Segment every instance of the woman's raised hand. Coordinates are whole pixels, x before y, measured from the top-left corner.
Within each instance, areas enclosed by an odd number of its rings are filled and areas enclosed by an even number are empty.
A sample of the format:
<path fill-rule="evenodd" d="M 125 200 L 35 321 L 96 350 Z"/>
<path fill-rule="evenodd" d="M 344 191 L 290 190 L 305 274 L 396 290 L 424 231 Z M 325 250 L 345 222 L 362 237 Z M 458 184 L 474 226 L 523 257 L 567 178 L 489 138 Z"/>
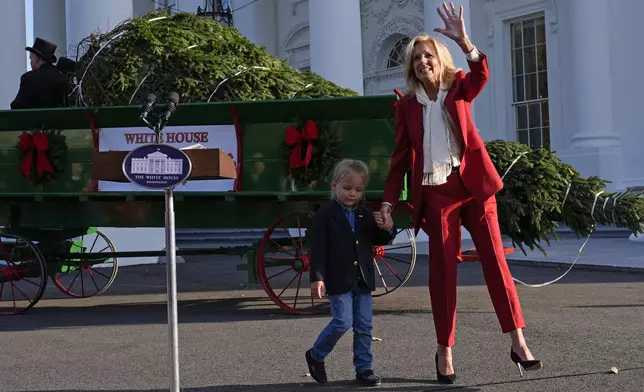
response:
<path fill-rule="evenodd" d="M 463 6 L 460 5 L 458 14 L 452 2 L 449 8 L 445 2 L 443 2 L 444 14 L 440 8 L 437 8 L 437 12 L 445 24 L 445 28 L 435 28 L 434 31 L 442 34 L 458 43 L 467 37 L 467 34 L 463 16 Z"/>

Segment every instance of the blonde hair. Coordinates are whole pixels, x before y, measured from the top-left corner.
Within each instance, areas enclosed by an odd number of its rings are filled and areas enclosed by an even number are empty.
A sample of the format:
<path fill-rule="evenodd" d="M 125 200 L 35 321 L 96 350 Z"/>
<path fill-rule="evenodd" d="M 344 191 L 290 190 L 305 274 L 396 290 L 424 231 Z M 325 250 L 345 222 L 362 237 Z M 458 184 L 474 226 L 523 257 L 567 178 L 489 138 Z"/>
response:
<path fill-rule="evenodd" d="M 370 175 L 368 166 L 362 161 L 353 159 L 343 159 L 336 164 L 333 170 L 332 181 L 338 184 L 342 182 L 349 174 L 351 171 L 361 176 L 366 186 L 369 181 Z M 331 196 L 332 200 L 336 195 L 332 187 L 331 192 Z"/>
<path fill-rule="evenodd" d="M 449 50 L 445 44 L 437 38 L 424 33 L 412 38 L 405 49 L 404 60 L 404 74 L 407 94 L 414 94 L 417 87 L 422 87 L 422 83 L 418 79 L 415 74 L 413 56 L 416 45 L 428 42 L 434 47 L 437 59 L 441 66 L 441 82 L 450 88 L 454 80 L 456 74 L 460 69 L 454 65 L 453 58 Z"/>

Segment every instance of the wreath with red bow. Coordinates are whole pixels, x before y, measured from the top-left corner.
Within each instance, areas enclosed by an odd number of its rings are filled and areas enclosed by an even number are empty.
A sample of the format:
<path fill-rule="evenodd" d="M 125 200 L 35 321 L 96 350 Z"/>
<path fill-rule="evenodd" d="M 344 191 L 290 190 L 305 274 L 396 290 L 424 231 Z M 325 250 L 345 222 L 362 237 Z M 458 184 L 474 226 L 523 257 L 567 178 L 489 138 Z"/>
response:
<path fill-rule="evenodd" d="M 66 169 L 68 147 L 66 143 L 66 136 L 59 130 L 41 130 L 37 131 L 24 132 L 18 137 L 19 141 L 17 144 L 17 153 L 20 164 L 19 169 L 23 176 L 35 185 L 42 185 L 50 182 Z"/>
<path fill-rule="evenodd" d="M 339 134 L 326 122 L 316 122 L 312 120 L 304 121 L 298 118 L 293 125 L 287 125 L 285 132 L 285 159 L 287 172 L 297 187 L 310 187 L 327 180 L 335 164 L 340 158 L 340 152 L 341 140 Z"/>

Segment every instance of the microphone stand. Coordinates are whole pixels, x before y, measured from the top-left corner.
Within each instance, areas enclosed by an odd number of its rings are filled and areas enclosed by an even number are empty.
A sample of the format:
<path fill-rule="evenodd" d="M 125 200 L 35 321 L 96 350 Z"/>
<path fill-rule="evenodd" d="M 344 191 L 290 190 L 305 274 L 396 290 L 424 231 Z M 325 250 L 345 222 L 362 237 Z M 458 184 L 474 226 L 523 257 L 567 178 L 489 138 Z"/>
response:
<path fill-rule="evenodd" d="M 177 286 L 176 265 L 176 247 L 174 202 L 173 187 L 164 189 L 165 199 L 165 225 L 166 259 L 167 298 L 170 359 L 170 392 L 181 392 L 180 381 L 179 350 L 178 327 Z M 150 129 L 156 133 L 157 144 L 162 144 L 162 131 L 165 127 L 170 116 L 176 109 L 178 102 L 178 94 L 172 93 L 170 98 L 166 104 L 165 110 L 159 115 L 153 114 L 153 106 L 149 111 L 145 110 L 140 114 L 140 118 L 146 125 Z M 147 120 L 148 115 L 155 119 L 154 124 Z M 147 99 L 151 106 L 154 105 L 154 100 Z"/>

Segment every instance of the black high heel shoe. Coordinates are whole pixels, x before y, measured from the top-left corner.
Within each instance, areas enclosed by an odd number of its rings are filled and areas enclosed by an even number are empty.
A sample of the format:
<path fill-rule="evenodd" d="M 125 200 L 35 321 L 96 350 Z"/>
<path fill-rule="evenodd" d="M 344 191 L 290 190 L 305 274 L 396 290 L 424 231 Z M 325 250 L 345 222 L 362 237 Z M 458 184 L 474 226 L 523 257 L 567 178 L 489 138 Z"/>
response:
<path fill-rule="evenodd" d="M 511 348 L 510 353 L 511 360 L 516 364 L 519 370 L 520 376 L 523 377 L 523 370 L 527 371 L 531 371 L 540 370 L 542 367 L 542 362 L 539 360 L 523 360 Z"/>
<path fill-rule="evenodd" d="M 450 375 L 445 375 L 441 373 L 440 372 L 438 366 L 438 353 L 436 353 L 435 356 L 435 363 L 436 367 L 437 379 L 440 383 L 449 384 L 454 384 L 456 379 L 456 377 L 455 373 Z"/>

